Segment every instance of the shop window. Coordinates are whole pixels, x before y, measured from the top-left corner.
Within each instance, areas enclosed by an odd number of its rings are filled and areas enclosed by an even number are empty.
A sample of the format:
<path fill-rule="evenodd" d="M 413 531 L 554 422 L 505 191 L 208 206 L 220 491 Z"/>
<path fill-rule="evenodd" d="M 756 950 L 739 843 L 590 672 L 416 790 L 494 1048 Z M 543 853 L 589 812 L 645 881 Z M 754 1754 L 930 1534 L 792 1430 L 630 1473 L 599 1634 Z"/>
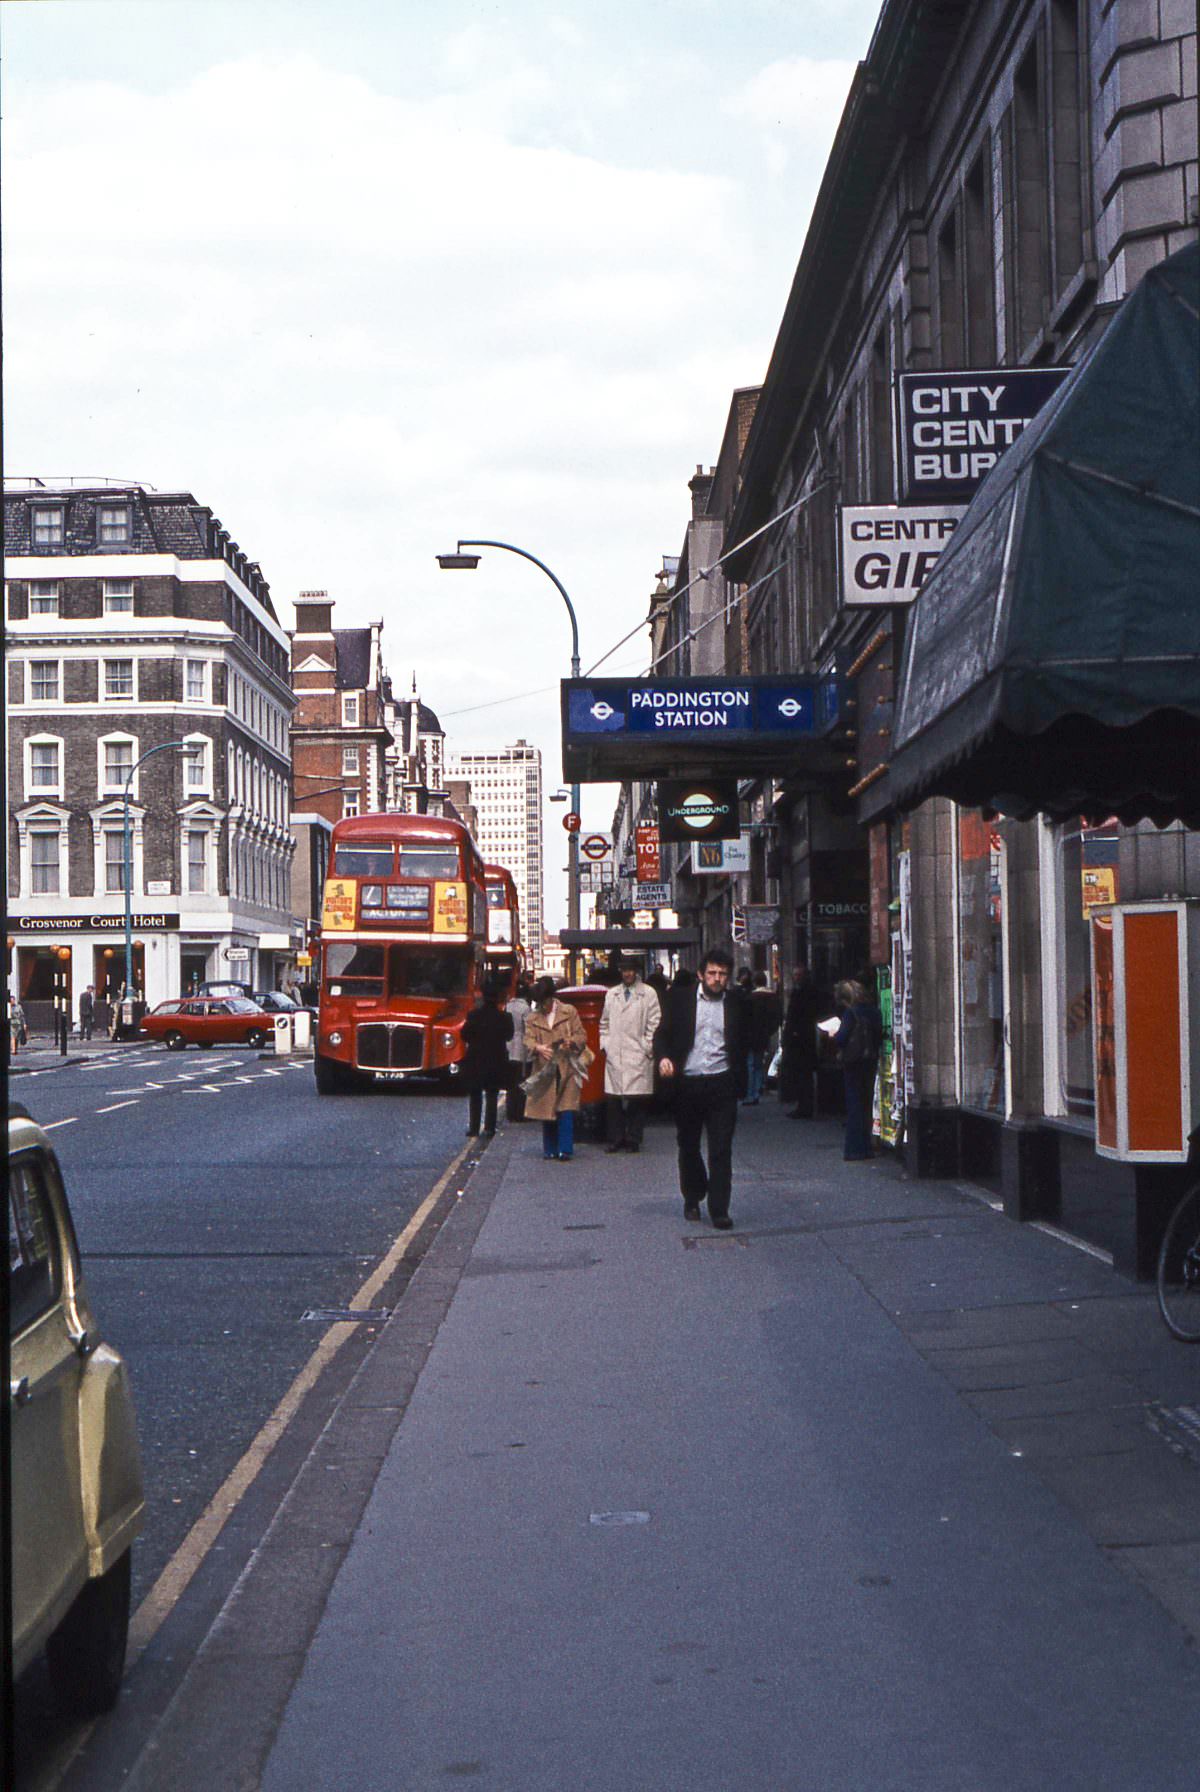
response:
<path fill-rule="evenodd" d="M 1095 1110 L 1090 931 L 1091 916 L 1118 900 L 1118 825 L 1114 820 L 1095 827 L 1080 822 L 1064 824 L 1056 831 L 1057 961 L 1058 1097 L 1057 1112 L 1091 1119 Z"/>
<path fill-rule="evenodd" d="M 963 1106 L 1001 1114 L 1006 1110 L 1006 1070 L 1004 992 L 1004 846 L 998 831 L 975 810 L 958 810 L 957 816 L 957 898 L 961 1098 Z"/>

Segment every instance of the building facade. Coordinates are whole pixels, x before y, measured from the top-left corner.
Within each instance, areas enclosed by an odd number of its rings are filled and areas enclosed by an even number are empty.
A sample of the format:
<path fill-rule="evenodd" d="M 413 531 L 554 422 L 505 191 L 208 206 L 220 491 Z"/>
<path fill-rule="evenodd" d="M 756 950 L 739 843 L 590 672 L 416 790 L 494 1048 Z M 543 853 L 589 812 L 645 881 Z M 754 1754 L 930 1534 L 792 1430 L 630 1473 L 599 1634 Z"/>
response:
<path fill-rule="evenodd" d="M 880 1124 L 922 1170 L 970 1176 L 997 1192 L 1014 1215 L 1056 1220 L 1110 1252 L 1123 1268 L 1148 1269 L 1166 1186 L 1157 1169 L 1098 1158 L 1089 917 L 1105 901 L 1200 895 L 1200 852 L 1182 827 L 1122 826 L 1100 814 L 1027 818 L 935 797 L 910 810 L 887 800 L 894 707 L 915 597 L 873 571 L 874 590 L 850 588 L 843 515 L 914 502 L 898 449 L 897 390 L 902 375 L 946 374 L 921 438 L 953 453 L 968 483 L 950 523 L 1024 419 L 999 438 L 957 396 L 972 373 L 1073 369 L 1088 355 L 1145 273 L 1197 237 L 1196 10 L 1181 0 L 886 0 L 843 113 L 768 369 L 725 505 L 704 493 L 724 511 L 723 570 L 743 632 L 726 639 L 726 672 L 793 672 L 837 681 L 844 698 L 846 773 L 801 781 L 763 779 L 743 786 L 743 817 L 761 828 L 760 897 L 777 906 L 781 970 L 807 958 L 821 982 L 869 970 L 878 977 L 890 1028 Z M 661 643 L 683 649 L 689 619 L 669 614 L 658 623 Z M 706 935 L 726 921 L 716 910 L 705 917 Z"/>
<path fill-rule="evenodd" d="M 540 749 L 522 740 L 492 753 L 451 753 L 446 771 L 449 779 L 469 782 L 470 800 L 476 814 L 476 839 L 485 861 L 507 867 L 516 882 L 520 906 L 522 943 L 531 963 L 541 965 L 544 905 L 542 826 L 542 770 Z"/>
<path fill-rule="evenodd" d="M 331 619 L 335 601 L 324 591 L 301 592 L 295 602 L 296 626 L 291 635 L 290 677 L 296 701 L 291 726 L 292 804 L 297 817 L 320 816 L 331 824 L 342 817 L 383 811 L 387 805 L 387 757 L 393 743 L 385 716 L 388 687 L 382 663 L 382 623 L 336 630 Z"/>
<path fill-rule="evenodd" d="M 410 694 L 402 698 L 394 697 L 391 679 L 385 677 L 384 720 L 392 739 L 385 758 L 386 805 L 391 812 L 429 813 L 431 796 L 440 796 L 445 790 L 445 735 L 437 715 L 419 698 L 415 672 Z"/>
<path fill-rule="evenodd" d="M 11 982 L 37 1025 L 50 1002 L 56 950 L 65 947 L 71 1009 L 89 983 L 103 1002 L 116 997 L 125 981 L 125 796 L 128 791 L 134 986 L 152 1004 L 213 978 L 273 984 L 300 944 L 290 913 L 289 724 L 293 700 L 287 677 L 287 645 L 265 579 L 211 512 L 190 495 L 119 483 L 53 486 L 22 480 L 5 488 L 9 822 L 8 919 Z"/>

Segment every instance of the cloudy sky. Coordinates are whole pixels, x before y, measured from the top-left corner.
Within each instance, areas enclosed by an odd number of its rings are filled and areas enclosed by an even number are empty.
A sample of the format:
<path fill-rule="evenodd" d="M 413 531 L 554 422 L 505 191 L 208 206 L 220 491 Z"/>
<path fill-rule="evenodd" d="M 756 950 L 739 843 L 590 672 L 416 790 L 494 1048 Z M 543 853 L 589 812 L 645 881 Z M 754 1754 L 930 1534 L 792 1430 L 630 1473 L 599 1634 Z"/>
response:
<path fill-rule="evenodd" d="M 412 678 L 443 721 L 451 750 L 486 749 L 524 736 L 543 747 L 548 791 L 560 783 L 556 682 L 568 670 L 570 625 L 552 584 L 514 556 L 492 552 L 476 574 L 440 574 L 433 556 L 463 536 L 493 537 L 523 546 L 553 567 L 576 603 L 585 670 L 643 617 L 662 556 L 680 550 L 694 466 L 715 460 L 732 389 L 762 379 L 851 73 L 870 40 L 879 0 L 566 0 L 561 4 L 410 0 L 9 0 L 0 8 L 5 182 L 5 463 L 8 474 L 112 476 L 195 493 L 264 569 L 285 627 L 299 589 L 328 588 L 342 627 L 382 616 L 387 663 L 401 686 Z M 584 790 L 585 825 L 609 824 L 612 789 Z M 551 836 L 547 893 L 550 924 L 563 919 L 562 881 Z M 644 633 L 605 668 L 633 673 L 645 667 Z"/>

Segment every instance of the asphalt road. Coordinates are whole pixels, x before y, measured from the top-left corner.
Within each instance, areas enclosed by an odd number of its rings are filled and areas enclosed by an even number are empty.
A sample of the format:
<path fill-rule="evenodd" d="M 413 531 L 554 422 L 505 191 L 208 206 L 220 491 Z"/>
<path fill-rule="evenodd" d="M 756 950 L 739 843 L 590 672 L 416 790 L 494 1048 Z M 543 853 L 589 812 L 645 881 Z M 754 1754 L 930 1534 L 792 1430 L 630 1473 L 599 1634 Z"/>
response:
<path fill-rule="evenodd" d="M 266 1058 L 239 1046 L 174 1054 L 155 1048 L 132 1048 L 120 1057 L 22 1078 L 15 1092 L 49 1133 L 64 1169 L 92 1300 L 101 1331 L 126 1357 L 134 1386 L 147 1496 L 145 1528 L 135 1550 L 135 1610 L 313 1353 L 329 1323 L 326 1311 L 346 1307 L 463 1143 L 466 1102 L 418 1084 L 390 1085 L 362 1095 L 317 1098 L 310 1061 Z M 54 1784 L 53 1759 L 67 1748 L 69 1734 L 54 1712 L 42 1668 L 34 1667 L 18 1689 L 16 1717 L 23 1784 Z"/>

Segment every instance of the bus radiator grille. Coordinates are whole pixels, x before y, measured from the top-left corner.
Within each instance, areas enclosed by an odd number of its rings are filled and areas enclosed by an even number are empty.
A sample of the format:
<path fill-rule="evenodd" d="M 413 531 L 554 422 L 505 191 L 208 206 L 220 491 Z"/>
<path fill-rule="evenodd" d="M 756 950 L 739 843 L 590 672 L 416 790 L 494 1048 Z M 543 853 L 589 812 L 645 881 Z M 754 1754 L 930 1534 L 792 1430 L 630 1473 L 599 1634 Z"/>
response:
<path fill-rule="evenodd" d="M 424 1059 L 424 1029 L 404 1023 L 373 1023 L 359 1026 L 357 1033 L 357 1063 L 363 1069 L 421 1069 Z"/>

